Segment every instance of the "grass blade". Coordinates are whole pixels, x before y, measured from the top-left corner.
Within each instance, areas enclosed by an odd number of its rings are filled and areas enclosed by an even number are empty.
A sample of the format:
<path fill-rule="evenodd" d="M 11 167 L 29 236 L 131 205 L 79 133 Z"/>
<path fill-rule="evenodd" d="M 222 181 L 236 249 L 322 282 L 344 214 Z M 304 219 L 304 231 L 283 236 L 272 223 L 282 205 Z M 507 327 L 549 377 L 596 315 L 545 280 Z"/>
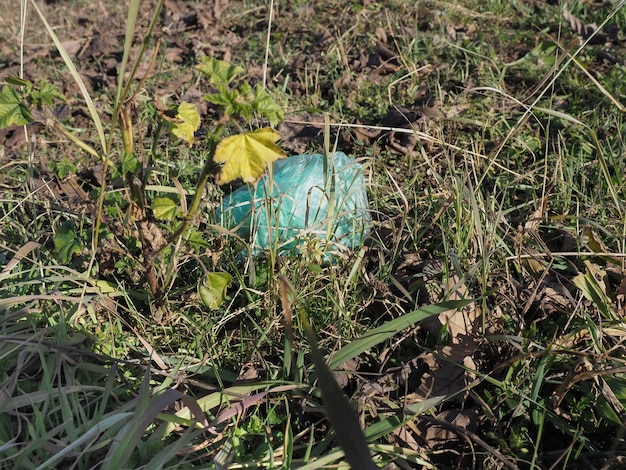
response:
<path fill-rule="evenodd" d="M 373 470 L 377 468 L 373 461 L 364 435 L 356 415 L 348 400 L 339 387 L 330 369 L 326 364 L 324 359 L 316 344 L 316 339 L 310 327 L 305 329 L 306 335 L 311 348 L 319 385 L 328 417 L 335 432 L 337 440 L 344 451 L 347 459 L 353 469 Z"/>
<path fill-rule="evenodd" d="M 66 455 L 69 456 L 75 450 L 88 443 L 93 441 L 95 437 L 101 434 L 107 430 L 132 417 L 135 413 L 129 412 L 119 413 L 108 417 L 99 422 L 76 440 L 40 465 L 36 470 L 41 470 L 51 468 L 57 463 L 64 459 Z"/>
<path fill-rule="evenodd" d="M 341 390 L 317 345 L 317 341 L 304 312 L 300 311 L 300 316 L 311 351 L 325 408 L 327 416 L 335 432 L 336 438 L 344 452 L 347 460 L 353 469 L 375 470 L 376 466 L 373 461 L 364 435 L 357 417 L 348 400 Z M 291 305 L 289 298 L 296 299 L 294 292 L 289 282 L 284 276 L 280 278 L 281 301 L 286 318 L 293 318 Z"/>
<path fill-rule="evenodd" d="M 475 301 L 472 299 L 464 299 L 466 300 L 448 301 L 430 305 L 410 312 L 369 331 L 363 336 L 351 342 L 334 354 L 328 366 L 332 371 L 345 362 L 370 349 L 374 346 L 390 338 L 401 331 L 428 317 L 453 309 L 458 309 L 470 304 Z"/>
<path fill-rule="evenodd" d="M 102 155 L 103 159 L 107 155 L 108 151 L 107 143 L 102 122 L 93 102 L 82 79 L 69 55 L 56 34 L 37 5 L 34 0 L 31 0 L 31 3 L 37 12 L 49 35 L 53 41 L 59 53 L 79 88 L 88 108 L 90 115 L 98 133 L 102 149 Z"/>
<path fill-rule="evenodd" d="M 133 41 L 138 14 L 141 0 L 131 0 L 129 4 L 126 25 L 125 37 L 123 47 L 123 54 L 118 76 L 118 85 L 116 93 L 116 104 L 121 104 L 123 94 L 125 73 L 128 63 L 130 55 L 130 51 Z"/>

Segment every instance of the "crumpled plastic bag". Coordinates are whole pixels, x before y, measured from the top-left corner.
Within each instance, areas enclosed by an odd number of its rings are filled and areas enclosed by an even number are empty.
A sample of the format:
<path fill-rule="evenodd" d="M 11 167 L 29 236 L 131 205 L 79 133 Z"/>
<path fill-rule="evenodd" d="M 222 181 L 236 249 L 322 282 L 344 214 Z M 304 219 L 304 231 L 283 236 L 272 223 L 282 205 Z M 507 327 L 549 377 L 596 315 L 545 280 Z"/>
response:
<path fill-rule="evenodd" d="M 317 154 L 306 154 L 293 156 L 273 162 L 272 174 L 263 176 L 255 185 L 245 185 L 224 198 L 217 215 L 223 226 L 234 229 L 239 236 L 251 242 L 252 253 L 257 254 L 275 248 L 282 255 L 301 246 L 307 239 L 319 241 L 325 254 L 361 246 L 370 226 L 371 220 L 368 209 L 368 201 L 362 165 L 341 152 L 329 153 L 325 178 L 324 169 L 324 156 Z"/>

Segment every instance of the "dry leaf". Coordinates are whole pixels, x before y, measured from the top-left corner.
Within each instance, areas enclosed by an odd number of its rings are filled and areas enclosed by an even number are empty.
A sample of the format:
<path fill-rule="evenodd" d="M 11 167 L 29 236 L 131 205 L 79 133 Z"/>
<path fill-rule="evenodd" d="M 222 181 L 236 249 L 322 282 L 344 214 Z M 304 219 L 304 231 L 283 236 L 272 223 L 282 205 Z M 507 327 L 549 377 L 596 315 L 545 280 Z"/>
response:
<path fill-rule="evenodd" d="M 421 382 L 415 391 L 415 395 L 423 399 L 432 396 L 457 393 L 467 386 L 476 377 L 469 371 L 477 369 L 473 356 L 482 336 L 482 312 L 475 302 L 462 309 L 452 309 L 422 322 L 422 326 L 436 336 L 444 326 L 450 338 L 448 345 L 438 346 L 433 352 L 424 355 L 423 359 L 428 368 L 421 378 Z M 446 296 L 449 300 L 459 300 L 467 297 L 467 287 L 461 282 L 459 277 L 453 275 L 448 278 L 445 286 Z M 454 398 L 458 401 L 464 399 L 464 394 L 459 394 Z"/>
<path fill-rule="evenodd" d="M 358 360 L 352 358 L 339 366 L 337 370 L 333 371 L 333 375 L 339 386 L 339 387 L 343 389 L 348 386 L 354 375 L 353 373 L 357 371 L 359 366 Z"/>
<path fill-rule="evenodd" d="M 524 226 L 524 230 L 528 232 L 537 232 L 539 228 L 541 223 L 544 219 L 546 214 L 547 204 L 547 198 L 543 197 L 540 202 L 538 207 L 533 213 L 526 221 Z"/>
<path fill-rule="evenodd" d="M 539 303 L 541 310 L 545 312 L 548 315 L 560 314 L 570 312 L 573 305 L 569 298 L 564 295 L 559 290 L 568 292 L 562 286 L 554 284 L 552 287 L 548 285 L 544 288 L 539 297 Z M 561 288 L 558 290 L 554 289 L 557 286 Z"/>
<path fill-rule="evenodd" d="M 573 15 L 564 7 L 563 16 L 570 26 L 573 31 L 584 39 L 586 40 L 590 38 L 589 44 L 602 44 L 608 41 L 616 41 L 618 36 L 619 28 L 615 25 L 608 25 L 605 27 L 605 31 L 598 31 L 598 27 L 596 23 L 584 24 L 584 22 Z"/>
<path fill-rule="evenodd" d="M 516 237 L 520 250 L 524 256 L 521 260 L 522 267 L 530 274 L 535 277 L 540 276 L 546 268 L 545 262 L 540 256 L 534 257 L 529 257 L 525 255 L 533 255 L 538 253 L 528 242 L 530 239 L 535 240 L 541 240 L 539 233 L 539 228 L 546 215 L 547 207 L 547 198 L 543 197 L 540 202 L 538 207 L 527 220 L 524 225 L 524 229 Z"/>
<path fill-rule="evenodd" d="M 68 40 L 62 43 L 63 47 L 69 55 L 74 57 L 77 56 L 83 46 L 82 41 L 80 40 Z"/>
<path fill-rule="evenodd" d="M 471 355 L 475 352 L 475 345 L 471 343 L 468 345 L 462 345 L 447 346 L 443 347 L 439 353 L 429 353 L 424 355 L 423 360 L 428 366 L 428 372 L 424 373 L 419 387 L 414 391 L 414 397 L 425 399 L 434 396 L 454 394 L 464 389 L 476 376 L 464 368 L 476 369 L 476 365 Z M 452 401 L 459 402 L 463 402 L 467 393 L 456 394 Z"/>
<path fill-rule="evenodd" d="M 260 374 L 253 362 L 248 362 L 243 365 L 240 370 L 236 380 L 237 385 L 241 385 L 247 383 L 260 380 Z"/>
<path fill-rule="evenodd" d="M 392 431 L 392 435 L 398 443 L 404 448 L 408 448 L 416 451 L 420 449 L 419 445 L 412 433 L 404 426 Z"/>
<path fill-rule="evenodd" d="M 618 309 L 622 318 L 626 315 L 626 276 L 622 276 L 621 280 L 616 292 L 616 297 L 618 305 Z"/>
<path fill-rule="evenodd" d="M 389 108 L 386 116 L 382 119 L 381 126 L 386 127 L 402 129 L 412 129 L 423 130 L 419 124 L 425 122 L 424 114 L 419 111 L 396 105 L 394 105 Z M 404 155 L 410 153 L 415 147 L 417 143 L 417 139 L 413 133 L 399 132 L 392 130 L 385 134 L 385 142 L 390 150 L 399 155 Z"/>
<path fill-rule="evenodd" d="M 452 442 L 459 440 L 459 433 L 454 431 L 456 427 L 473 433 L 478 429 L 479 417 L 475 409 L 462 410 L 457 409 L 443 411 L 434 418 L 442 424 L 433 423 L 427 427 L 425 439 L 428 445 L 432 449 L 436 449 L 443 446 L 449 449 Z M 446 425 L 442 423 L 450 423 Z"/>
<path fill-rule="evenodd" d="M 466 344 L 468 337 L 471 341 L 475 335 L 479 333 L 482 323 L 482 317 L 481 312 L 475 303 L 473 303 L 461 309 L 453 309 L 439 314 L 439 320 L 442 325 L 446 325 L 448 334 L 450 335 L 452 344 Z M 449 300 L 461 300 L 467 297 L 467 286 L 463 283 L 454 291 L 448 295 Z M 450 292 L 459 284 L 460 280 L 455 274 L 447 279 L 446 291 Z"/>
<path fill-rule="evenodd" d="M 311 144 L 318 146 L 323 145 L 324 123 L 324 116 L 319 114 L 314 114 L 304 113 L 290 116 L 290 119 L 283 122 L 278 125 L 278 129 L 282 139 L 282 146 L 287 149 L 297 154 L 303 154 Z"/>

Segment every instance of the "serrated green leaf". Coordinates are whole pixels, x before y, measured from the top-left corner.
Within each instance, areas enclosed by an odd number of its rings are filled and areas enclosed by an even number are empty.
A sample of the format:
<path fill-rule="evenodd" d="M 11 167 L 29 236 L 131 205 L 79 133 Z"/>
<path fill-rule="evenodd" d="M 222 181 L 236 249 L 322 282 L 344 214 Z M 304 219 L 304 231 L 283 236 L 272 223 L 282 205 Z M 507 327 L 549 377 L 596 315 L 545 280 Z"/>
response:
<path fill-rule="evenodd" d="M 254 94 L 252 86 L 250 85 L 248 81 L 243 81 L 243 82 L 239 88 L 240 93 L 245 101 L 251 103 L 254 99 Z"/>
<path fill-rule="evenodd" d="M 223 87 L 218 87 L 218 93 L 215 93 L 204 96 L 204 99 L 207 101 L 223 108 L 222 111 L 225 115 L 232 115 L 238 112 L 239 105 L 238 102 L 239 92 L 235 90 L 231 91 Z"/>
<path fill-rule="evenodd" d="M 224 86 L 216 85 L 217 92 L 205 96 L 204 99 L 223 108 L 224 115 L 238 115 L 248 120 L 252 117 L 254 111 L 266 117 L 273 126 L 284 119 L 284 114 L 282 108 L 276 103 L 268 92 L 260 84 L 254 88 L 245 80 L 237 90 L 231 90 Z"/>
<path fill-rule="evenodd" d="M 202 72 L 207 76 L 213 85 L 226 87 L 234 78 L 244 72 L 244 68 L 233 65 L 228 62 L 210 57 L 202 57 L 197 67 Z"/>
<path fill-rule="evenodd" d="M 57 259 L 63 264 L 67 264 L 72 260 L 73 256 L 81 253 L 83 249 L 83 245 L 74 228 L 72 221 L 66 221 L 59 227 L 58 227 L 54 236 L 54 243 Z"/>
<path fill-rule="evenodd" d="M 275 102 L 271 96 L 261 85 L 256 85 L 254 92 L 254 98 L 253 105 L 255 110 L 267 118 L 273 126 L 284 120 L 284 113 L 282 108 Z"/>
<path fill-rule="evenodd" d="M 255 109 L 255 94 L 253 89 L 250 84 L 246 81 L 244 81 L 238 91 L 238 95 L 235 100 L 235 111 L 241 116 L 247 120 L 250 120 Z"/>
<path fill-rule="evenodd" d="M 211 309 L 218 309 L 223 302 L 226 295 L 226 292 L 232 281 L 232 277 L 230 274 L 222 272 L 213 272 L 205 275 L 204 279 L 198 285 L 198 292 L 204 305 Z"/>
<path fill-rule="evenodd" d="M 138 172 L 141 167 L 141 163 L 133 152 L 124 152 L 121 159 L 121 171 L 122 175 L 126 175 L 128 173 L 134 173 Z"/>
<path fill-rule="evenodd" d="M 200 116 L 195 105 L 187 102 L 182 102 L 178 107 L 176 118 L 182 122 L 171 122 L 170 124 L 172 133 L 191 145 L 194 141 L 194 133 L 200 126 Z"/>
<path fill-rule="evenodd" d="M 76 167 L 72 161 L 68 157 L 64 156 L 57 161 L 51 161 L 50 164 L 54 173 L 60 178 L 63 179 L 72 174 L 76 172 Z"/>
<path fill-rule="evenodd" d="M 187 230 L 185 235 L 185 239 L 189 244 L 196 252 L 200 252 L 201 249 L 209 246 L 209 244 L 204 238 L 203 233 L 191 225 Z"/>
<path fill-rule="evenodd" d="M 165 220 L 172 221 L 179 212 L 177 201 L 173 197 L 165 196 L 163 197 L 157 197 L 152 201 L 151 208 L 153 212 L 154 217 L 159 220 Z"/>
<path fill-rule="evenodd" d="M 264 172 L 267 163 L 287 156 L 276 143 L 280 136 L 277 132 L 269 128 L 265 128 L 256 131 L 232 136 L 225 139 L 217 146 L 214 158 L 215 162 L 224 164 L 218 176 L 218 184 L 224 184 L 239 178 L 246 182 L 251 183 L 257 180 Z"/>
<path fill-rule="evenodd" d="M 23 126 L 33 121 L 31 113 L 17 92 L 12 87 L 5 85 L 0 92 L 0 129 L 8 127 L 12 125 Z"/>
<path fill-rule="evenodd" d="M 60 92 L 56 86 L 51 84 L 47 82 L 42 82 L 38 90 L 34 90 L 31 96 L 32 102 L 34 105 L 39 106 L 44 105 L 51 106 L 55 99 L 65 100 L 64 96 Z"/>
<path fill-rule="evenodd" d="M 229 92 L 229 91 L 225 89 L 222 93 L 220 89 L 220 93 L 215 93 L 209 94 L 204 96 L 204 99 L 209 102 L 218 106 L 226 107 L 230 105 L 231 106 L 233 105 L 235 97 L 234 93 Z"/>

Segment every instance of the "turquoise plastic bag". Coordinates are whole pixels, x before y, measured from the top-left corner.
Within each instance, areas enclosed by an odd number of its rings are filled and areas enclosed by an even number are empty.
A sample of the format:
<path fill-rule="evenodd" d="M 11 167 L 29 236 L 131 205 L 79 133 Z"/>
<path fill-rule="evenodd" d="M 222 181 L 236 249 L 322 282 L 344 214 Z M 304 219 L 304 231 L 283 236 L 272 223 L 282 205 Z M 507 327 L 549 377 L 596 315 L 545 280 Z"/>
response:
<path fill-rule="evenodd" d="M 286 255 L 290 250 L 301 248 L 306 240 L 314 240 L 325 254 L 360 247 L 370 227 L 371 220 L 368 209 L 368 202 L 362 165 L 340 151 L 329 155 L 325 170 L 324 156 L 317 154 L 306 154 L 294 156 L 274 162 L 272 174 L 265 176 L 254 185 L 245 185 L 225 198 L 218 213 L 218 221 L 230 229 L 234 229 L 239 236 L 250 241 L 253 254 L 276 248 L 281 255 Z"/>

